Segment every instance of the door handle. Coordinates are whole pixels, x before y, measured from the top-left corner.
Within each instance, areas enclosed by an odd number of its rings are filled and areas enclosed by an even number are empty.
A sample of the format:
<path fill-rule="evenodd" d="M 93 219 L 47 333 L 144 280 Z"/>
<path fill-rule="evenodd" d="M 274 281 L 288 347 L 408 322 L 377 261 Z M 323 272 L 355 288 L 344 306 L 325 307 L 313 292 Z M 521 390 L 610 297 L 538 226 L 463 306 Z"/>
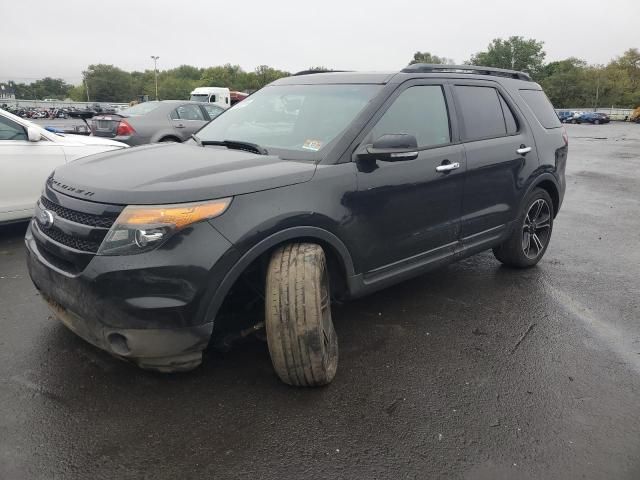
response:
<path fill-rule="evenodd" d="M 178 124 L 174 127 L 177 128 L 185 128 L 185 125 L 183 124 Z"/>
<path fill-rule="evenodd" d="M 524 155 L 528 153 L 532 150 L 532 147 L 527 147 L 523 145 L 521 145 L 520 148 L 517 149 L 516 152 L 521 155 Z"/>
<path fill-rule="evenodd" d="M 443 164 L 436 167 L 436 171 L 439 172 L 446 172 L 457 169 L 460 167 L 460 163 L 456 162 L 454 163 Z"/>

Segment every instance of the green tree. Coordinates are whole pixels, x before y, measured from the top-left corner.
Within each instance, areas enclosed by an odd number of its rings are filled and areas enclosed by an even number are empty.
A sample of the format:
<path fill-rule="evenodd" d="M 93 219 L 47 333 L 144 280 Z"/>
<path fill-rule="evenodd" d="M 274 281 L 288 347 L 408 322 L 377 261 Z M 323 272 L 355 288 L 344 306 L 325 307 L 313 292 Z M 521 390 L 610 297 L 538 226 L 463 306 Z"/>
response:
<path fill-rule="evenodd" d="M 446 57 L 442 57 L 426 52 L 418 51 L 414 53 L 413 59 L 409 62 L 409 66 L 410 65 L 418 63 L 437 64 L 454 64 L 455 62 L 451 59 Z"/>
<path fill-rule="evenodd" d="M 71 100 L 75 101 L 82 102 L 87 100 L 86 96 L 86 92 L 85 88 L 83 84 L 78 84 L 80 85 L 73 86 L 70 90 L 68 94 L 68 97 L 72 99 Z"/>
<path fill-rule="evenodd" d="M 288 72 L 275 69 L 266 65 L 259 65 L 255 70 L 255 81 L 254 88 L 258 89 L 263 87 L 269 83 L 283 77 L 291 75 Z"/>
<path fill-rule="evenodd" d="M 538 79 L 552 103 L 557 108 L 579 107 L 586 104 L 589 94 L 588 79 L 586 73 L 587 65 L 585 61 L 577 58 L 572 57 L 564 60 L 552 62 L 544 66 L 538 74 Z"/>
<path fill-rule="evenodd" d="M 543 43 L 533 39 L 526 39 L 520 36 L 512 36 L 507 39 L 494 39 L 489 45 L 486 51 L 479 52 L 472 56 L 468 63 L 472 65 L 478 65 L 522 71 L 526 72 L 535 77 L 539 74 L 543 67 L 546 54 L 543 49 Z"/>
<path fill-rule="evenodd" d="M 69 90 L 73 87 L 62 79 L 56 78 L 46 77 L 31 83 L 30 87 L 36 98 L 40 99 L 49 98 L 64 99 L 68 96 Z"/>
<path fill-rule="evenodd" d="M 90 99 L 91 101 L 106 102 L 128 102 L 135 97 L 132 88 L 131 76 L 128 72 L 124 71 L 119 68 L 112 65 L 98 64 L 94 65 L 89 65 L 88 69 L 82 73 L 88 86 Z"/>

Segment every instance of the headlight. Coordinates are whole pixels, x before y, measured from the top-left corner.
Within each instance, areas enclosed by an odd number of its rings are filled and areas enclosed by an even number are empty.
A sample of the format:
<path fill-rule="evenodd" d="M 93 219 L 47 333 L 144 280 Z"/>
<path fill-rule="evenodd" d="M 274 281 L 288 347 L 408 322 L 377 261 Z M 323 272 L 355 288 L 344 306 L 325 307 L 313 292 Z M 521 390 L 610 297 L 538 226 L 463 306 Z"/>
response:
<path fill-rule="evenodd" d="M 174 233 L 194 223 L 219 216 L 227 209 L 231 202 L 231 198 L 224 198 L 211 201 L 168 205 L 127 206 L 120 214 L 105 237 L 98 251 L 98 255 L 125 255 L 139 253 L 153 249 L 169 238 Z"/>

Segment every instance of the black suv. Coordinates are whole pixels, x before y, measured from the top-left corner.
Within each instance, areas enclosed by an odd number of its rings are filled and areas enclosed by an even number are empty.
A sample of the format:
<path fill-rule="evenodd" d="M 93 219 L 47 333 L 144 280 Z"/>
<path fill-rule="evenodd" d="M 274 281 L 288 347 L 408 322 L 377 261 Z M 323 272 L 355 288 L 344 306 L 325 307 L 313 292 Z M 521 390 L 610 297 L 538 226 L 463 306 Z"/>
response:
<path fill-rule="evenodd" d="M 189 370 L 200 364 L 205 347 L 241 330 L 240 336 L 264 326 L 273 365 L 279 377 L 289 385 L 310 386 L 329 384 L 336 372 L 339 348 L 331 317 L 331 299 L 355 298 L 490 248 L 500 262 L 513 267 L 533 267 L 544 255 L 564 193 L 568 138 L 542 88 L 523 73 L 479 67 L 416 64 L 396 73 L 322 73 L 299 75 L 277 80 L 216 118 L 184 144 L 155 144 L 91 156 L 58 168 L 47 181 L 26 236 L 30 277 L 62 322 L 86 340 L 118 357 L 130 359 L 144 368 L 166 371 Z"/>

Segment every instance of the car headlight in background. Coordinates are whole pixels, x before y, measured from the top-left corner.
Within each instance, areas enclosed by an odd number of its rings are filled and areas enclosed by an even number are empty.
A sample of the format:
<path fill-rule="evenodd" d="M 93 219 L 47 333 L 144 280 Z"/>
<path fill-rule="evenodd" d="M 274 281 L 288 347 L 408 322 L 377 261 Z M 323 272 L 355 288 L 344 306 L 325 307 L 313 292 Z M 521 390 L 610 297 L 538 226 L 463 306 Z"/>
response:
<path fill-rule="evenodd" d="M 231 202 L 231 197 L 211 201 L 166 205 L 151 205 L 127 206 L 120 214 L 105 237 L 98 251 L 98 255 L 124 255 L 140 253 L 153 249 L 169 238 L 172 234 L 197 222 L 217 217 L 226 211 Z"/>

